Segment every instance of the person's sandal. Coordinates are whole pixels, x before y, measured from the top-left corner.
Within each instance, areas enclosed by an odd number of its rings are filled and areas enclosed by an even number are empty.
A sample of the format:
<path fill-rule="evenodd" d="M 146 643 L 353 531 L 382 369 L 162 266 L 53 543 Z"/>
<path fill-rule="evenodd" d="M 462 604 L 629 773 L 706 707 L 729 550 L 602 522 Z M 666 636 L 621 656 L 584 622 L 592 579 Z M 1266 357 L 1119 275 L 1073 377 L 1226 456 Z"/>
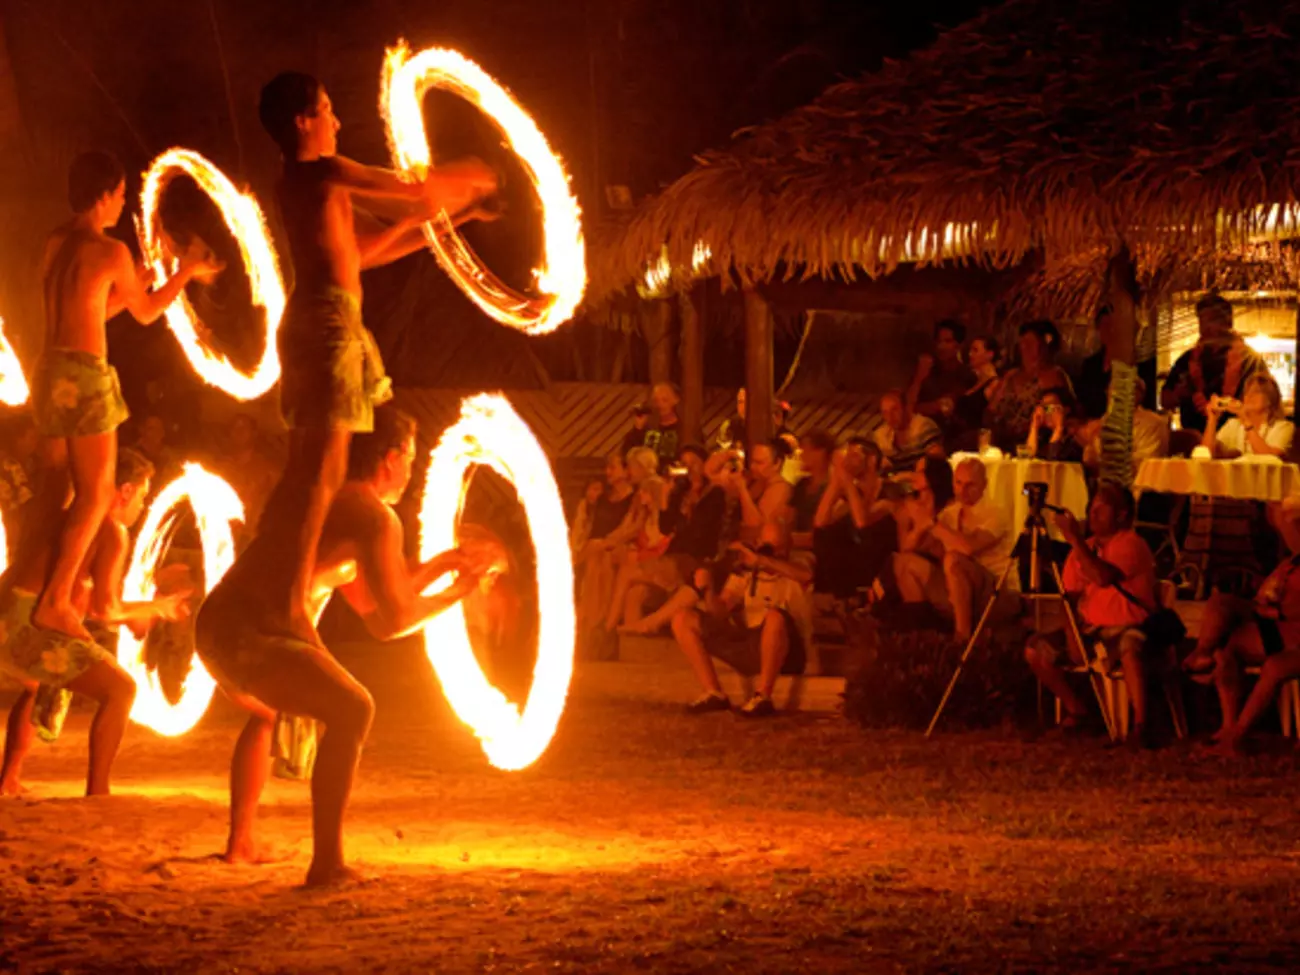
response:
<path fill-rule="evenodd" d="M 703 714 L 731 710 L 731 703 L 727 695 L 709 692 L 687 705 L 685 709 L 688 714 Z"/>
<path fill-rule="evenodd" d="M 776 716 L 777 710 L 771 699 L 761 693 L 755 692 L 743 706 L 739 709 L 738 714 L 746 718 L 766 718 Z"/>

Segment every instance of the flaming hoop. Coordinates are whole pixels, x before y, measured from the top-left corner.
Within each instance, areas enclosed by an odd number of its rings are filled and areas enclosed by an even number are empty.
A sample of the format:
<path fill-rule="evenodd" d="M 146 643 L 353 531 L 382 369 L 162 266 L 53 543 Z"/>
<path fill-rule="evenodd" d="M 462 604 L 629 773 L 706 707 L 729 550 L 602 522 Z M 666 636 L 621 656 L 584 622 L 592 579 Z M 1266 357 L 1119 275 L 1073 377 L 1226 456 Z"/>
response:
<path fill-rule="evenodd" d="M 270 390 L 281 374 L 276 339 L 287 300 L 277 258 L 261 210 L 253 194 L 241 193 L 221 171 L 199 153 L 175 147 L 157 157 L 146 172 L 141 193 L 141 214 L 136 227 L 142 250 L 159 282 L 174 268 L 175 259 L 167 260 L 161 241 L 161 223 L 158 210 L 162 193 L 177 175 L 188 174 L 215 203 L 238 244 L 250 282 L 253 304 L 266 312 L 266 344 L 261 359 L 251 375 L 241 372 L 224 356 L 212 349 L 199 334 L 201 324 L 184 294 L 166 310 L 167 321 L 190 362 L 203 381 L 242 401 L 254 399 Z"/>
<path fill-rule="evenodd" d="M 585 254 L 578 204 L 570 191 L 567 175 L 536 124 L 508 92 L 478 66 L 453 50 L 430 48 L 411 56 L 404 41 L 386 53 L 382 74 L 380 111 L 385 121 L 393 162 L 398 169 L 422 175 L 431 165 L 431 154 L 422 110 L 423 98 L 430 88 L 439 88 L 468 100 L 495 123 L 523 165 L 542 203 L 545 263 L 533 272 L 540 296 L 530 297 L 509 288 L 486 267 L 457 231 L 445 211 L 423 228 L 436 258 L 463 291 L 492 319 L 531 334 L 549 334 L 570 318 L 581 301 L 586 285 Z"/>
<path fill-rule="evenodd" d="M 25 404 L 29 397 L 29 388 L 19 360 L 3 331 L 4 318 L 0 318 L 0 401 L 11 408 Z"/>
<path fill-rule="evenodd" d="M 243 505 L 233 489 L 224 480 L 192 462 L 184 465 L 183 473 L 160 491 L 151 505 L 141 529 L 123 585 L 123 602 L 151 601 L 157 592 L 154 578 L 156 567 L 176 528 L 180 506 L 188 501 L 195 514 L 202 546 L 205 584 L 210 590 L 234 562 L 234 543 L 229 522 L 243 518 Z M 195 654 L 179 703 L 173 706 L 165 697 L 155 673 L 150 673 L 143 658 L 143 643 L 124 627 L 119 638 L 117 658 L 136 683 L 137 693 L 130 718 L 169 738 L 188 732 L 204 714 L 213 696 L 215 682 Z"/>
<path fill-rule="evenodd" d="M 487 680 L 474 656 L 460 603 L 437 616 L 425 627 L 426 653 L 457 716 L 475 731 L 490 762 L 505 771 L 526 768 L 542 754 L 553 736 L 564 707 L 573 668 L 575 621 L 573 598 L 573 570 L 560 498 L 550 464 L 530 429 L 501 394 L 482 394 L 463 400 L 459 420 L 443 434 L 431 457 L 420 518 L 422 560 L 456 546 L 456 534 L 471 464 L 487 465 L 515 485 L 527 516 L 537 560 L 539 620 L 538 653 L 530 692 L 523 712 Z"/>

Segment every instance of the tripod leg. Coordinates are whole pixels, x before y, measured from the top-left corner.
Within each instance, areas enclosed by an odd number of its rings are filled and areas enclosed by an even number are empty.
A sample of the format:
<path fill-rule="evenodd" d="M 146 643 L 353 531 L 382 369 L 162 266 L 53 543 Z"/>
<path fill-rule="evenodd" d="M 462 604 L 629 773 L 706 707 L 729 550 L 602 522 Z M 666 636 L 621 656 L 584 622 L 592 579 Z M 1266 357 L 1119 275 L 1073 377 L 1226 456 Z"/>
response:
<path fill-rule="evenodd" d="M 977 625 L 968 641 L 954 673 L 925 733 L 926 739 L 931 736 L 970 655 L 985 626 L 999 595 L 1002 591 L 1012 569 L 1018 563 L 1012 558 L 1004 570 L 984 608 Z"/>
<path fill-rule="evenodd" d="M 1099 673 L 1080 631 L 1073 610 L 1065 596 L 1065 590 L 1059 569 L 1053 561 L 1051 566 L 1069 627 L 1069 634 L 1073 637 L 1080 649 L 1083 664 L 1088 670 L 1090 683 L 1099 704 L 1108 733 L 1112 741 L 1119 740 L 1113 710 L 1108 703 L 1108 695 L 1102 685 L 1104 679 Z"/>

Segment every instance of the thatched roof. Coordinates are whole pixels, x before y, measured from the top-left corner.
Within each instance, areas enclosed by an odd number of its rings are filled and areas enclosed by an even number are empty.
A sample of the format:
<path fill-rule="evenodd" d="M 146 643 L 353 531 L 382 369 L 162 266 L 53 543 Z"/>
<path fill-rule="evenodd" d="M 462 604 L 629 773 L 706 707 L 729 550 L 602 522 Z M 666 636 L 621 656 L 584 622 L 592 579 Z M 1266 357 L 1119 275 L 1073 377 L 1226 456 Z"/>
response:
<path fill-rule="evenodd" d="M 782 276 L 880 275 L 909 259 L 928 264 L 956 258 L 1004 268 L 1041 253 L 1047 279 L 1058 265 L 1098 267 L 1121 239 L 1131 245 L 1147 275 L 1176 262 L 1185 265 L 1297 231 L 1295 209 L 1300 183 L 1300 0 L 1013 0 L 941 36 L 934 46 L 861 79 L 832 87 L 810 104 L 777 121 L 740 133 L 730 147 L 703 155 L 694 169 L 644 205 L 593 254 L 593 302 L 644 281 L 647 267 L 671 268 L 678 283 L 695 271 L 750 283 Z M 703 244 L 711 255 L 707 266 L 695 259 Z"/>

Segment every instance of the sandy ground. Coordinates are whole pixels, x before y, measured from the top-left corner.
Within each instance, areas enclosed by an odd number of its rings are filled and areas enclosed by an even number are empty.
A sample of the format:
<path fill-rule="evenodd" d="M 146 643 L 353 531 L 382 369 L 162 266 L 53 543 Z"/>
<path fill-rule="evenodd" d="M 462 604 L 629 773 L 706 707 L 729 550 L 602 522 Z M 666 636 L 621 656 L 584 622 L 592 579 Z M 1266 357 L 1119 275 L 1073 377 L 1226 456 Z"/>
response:
<path fill-rule="evenodd" d="M 689 719 L 666 705 L 616 700 L 580 681 L 555 744 L 536 766 L 519 774 L 493 771 L 468 733 L 447 714 L 423 660 L 392 653 L 355 661 L 381 708 L 349 820 L 349 851 L 372 880 L 354 889 L 318 893 L 298 888 L 308 862 L 308 791 L 304 783 L 272 782 L 263 812 L 263 837 L 291 855 L 283 865 L 228 867 L 206 858 L 223 845 L 226 812 L 225 773 L 238 718 L 218 705 L 192 734 L 170 741 L 133 727 L 117 765 L 116 796 L 101 800 L 79 799 L 88 712 L 75 711 L 63 740 L 34 752 L 28 768 L 29 797 L 0 801 L 0 971 L 767 972 L 1133 970 L 1293 970 L 1300 947 L 1300 790 L 1294 751 L 1282 747 L 1235 765 L 1198 760 L 1183 746 L 1152 755 L 1110 751 L 1095 743 L 1024 741 L 1010 735 L 951 735 L 926 743 L 916 735 L 864 734 L 839 720 L 789 717 L 755 726 L 725 714 Z"/>

